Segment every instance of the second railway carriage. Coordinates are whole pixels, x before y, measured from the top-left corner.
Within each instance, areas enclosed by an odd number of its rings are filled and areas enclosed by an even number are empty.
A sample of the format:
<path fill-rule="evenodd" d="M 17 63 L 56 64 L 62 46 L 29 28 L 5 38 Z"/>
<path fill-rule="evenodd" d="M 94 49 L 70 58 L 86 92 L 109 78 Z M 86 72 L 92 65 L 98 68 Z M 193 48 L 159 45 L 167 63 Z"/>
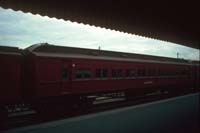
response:
<path fill-rule="evenodd" d="M 161 57 L 143 55 L 99 50 L 86 49 L 67 47 L 58 46 L 46 44 L 37 44 L 27 48 L 25 51 L 26 55 L 26 72 L 28 75 L 26 79 L 26 84 L 24 90 L 28 90 L 26 94 L 29 99 L 46 100 L 56 102 L 54 101 L 74 102 L 79 99 L 92 98 L 102 95 L 110 95 L 120 97 L 124 97 L 140 95 L 145 95 L 151 93 L 158 92 L 162 93 L 169 92 L 176 92 L 194 88 L 195 86 L 195 69 L 192 62 L 189 62 L 185 60 Z"/>
<path fill-rule="evenodd" d="M 15 47 L 0 46 L 0 121 L 4 116 L 5 118 L 5 107 L 8 105 L 14 105 L 22 100 L 22 81 L 21 83 L 22 73 L 21 69 L 22 65 L 22 58 L 21 50 Z"/>
<path fill-rule="evenodd" d="M 21 92 L 22 94 L 22 89 L 21 91 L 22 86 L 21 79 L 22 73 L 21 69 L 22 65 L 22 59 L 21 50 L 17 48 L 14 47 L 0 46 L 0 103 L 2 104 L 13 103 L 19 101 L 22 99 Z"/>

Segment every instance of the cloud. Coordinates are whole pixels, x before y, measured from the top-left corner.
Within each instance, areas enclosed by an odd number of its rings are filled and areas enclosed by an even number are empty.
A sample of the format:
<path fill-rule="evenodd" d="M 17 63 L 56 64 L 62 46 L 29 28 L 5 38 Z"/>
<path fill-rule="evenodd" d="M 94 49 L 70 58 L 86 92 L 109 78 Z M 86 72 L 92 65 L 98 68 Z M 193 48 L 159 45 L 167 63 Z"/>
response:
<path fill-rule="evenodd" d="M 171 57 L 176 57 L 177 52 L 180 53 L 180 58 L 191 59 L 199 60 L 199 51 L 195 49 L 189 48 L 175 44 L 167 42 L 146 38 L 130 34 L 123 33 L 92 26 L 75 23 L 69 22 L 71 21 L 58 20 L 54 18 L 43 17 L 38 15 L 33 15 L 29 13 L 16 12 L 16 11 L 0 8 L 0 41 L 0 45 L 16 46 L 22 48 L 24 48 L 37 43 L 47 42 L 51 44 L 55 44 L 64 46 L 68 46 L 90 48 L 97 49 L 100 45 L 101 49 L 107 50 L 127 52 L 153 55 Z"/>

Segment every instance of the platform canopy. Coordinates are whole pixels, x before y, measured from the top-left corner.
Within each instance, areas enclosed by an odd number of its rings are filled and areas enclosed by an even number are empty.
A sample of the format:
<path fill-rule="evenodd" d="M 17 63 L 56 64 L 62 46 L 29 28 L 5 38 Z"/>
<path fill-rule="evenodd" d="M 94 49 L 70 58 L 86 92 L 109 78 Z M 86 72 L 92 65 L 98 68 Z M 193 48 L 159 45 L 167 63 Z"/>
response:
<path fill-rule="evenodd" d="M 199 16 L 200 18 L 199 4 L 191 1 L 176 3 L 167 1 L 162 1 L 158 2 L 148 1 L 121 0 L 70 0 L 29 0 L 0 0 L 0 6 L 4 8 L 10 8 L 17 11 L 20 10 L 24 12 L 29 12 L 33 14 L 39 14 L 43 16 L 55 17 L 55 18 L 67 20 L 74 22 L 82 23 L 101 27 L 124 32 L 130 33 L 161 40 L 168 41 L 191 47 L 195 48 L 199 48 L 200 42 L 200 23 Z"/>

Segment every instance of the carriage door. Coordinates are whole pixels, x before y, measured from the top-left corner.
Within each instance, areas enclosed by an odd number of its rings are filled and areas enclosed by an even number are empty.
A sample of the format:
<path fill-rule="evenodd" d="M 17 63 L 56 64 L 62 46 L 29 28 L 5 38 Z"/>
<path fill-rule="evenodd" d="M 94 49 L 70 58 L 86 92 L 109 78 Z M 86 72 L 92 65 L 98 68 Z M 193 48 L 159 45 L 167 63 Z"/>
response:
<path fill-rule="evenodd" d="M 62 80 L 61 94 L 66 95 L 64 94 L 69 94 L 71 89 L 70 83 L 71 79 L 71 78 L 70 74 L 71 76 L 71 71 L 70 62 L 65 60 L 64 59 L 63 64 L 61 68 L 61 82 Z"/>

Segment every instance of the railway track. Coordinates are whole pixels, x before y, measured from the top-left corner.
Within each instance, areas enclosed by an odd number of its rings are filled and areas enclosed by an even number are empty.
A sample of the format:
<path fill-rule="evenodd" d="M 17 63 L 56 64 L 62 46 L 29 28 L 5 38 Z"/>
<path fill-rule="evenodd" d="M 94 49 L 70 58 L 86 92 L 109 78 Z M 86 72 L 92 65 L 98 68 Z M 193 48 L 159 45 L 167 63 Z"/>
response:
<path fill-rule="evenodd" d="M 174 97 L 188 94 L 188 91 L 177 95 L 166 93 L 161 95 L 157 94 L 148 94 L 145 96 L 132 98 L 132 99 L 118 101 L 116 102 L 110 102 L 102 104 L 96 104 L 90 105 L 86 107 L 76 108 L 69 110 L 68 111 L 64 110 L 57 112 L 50 112 L 50 111 L 44 114 L 40 114 L 32 110 L 27 113 L 28 112 L 24 112 L 24 116 L 23 114 L 19 115 L 16 115 L 10 114 L 7 121 L 3 123 L 0 130 L 6 130 L 14 128 L 26 126 L 31 125 L 38 124 L 46 122 L 52 121 L 69 118 L 89 114 L 106 111 L 109 110 L 125 107 L 137 105 L 141 104 L 155 101 L 162 100 Z M 189 92 L 189 93 L 193 93 L 194 92 Z"/>

